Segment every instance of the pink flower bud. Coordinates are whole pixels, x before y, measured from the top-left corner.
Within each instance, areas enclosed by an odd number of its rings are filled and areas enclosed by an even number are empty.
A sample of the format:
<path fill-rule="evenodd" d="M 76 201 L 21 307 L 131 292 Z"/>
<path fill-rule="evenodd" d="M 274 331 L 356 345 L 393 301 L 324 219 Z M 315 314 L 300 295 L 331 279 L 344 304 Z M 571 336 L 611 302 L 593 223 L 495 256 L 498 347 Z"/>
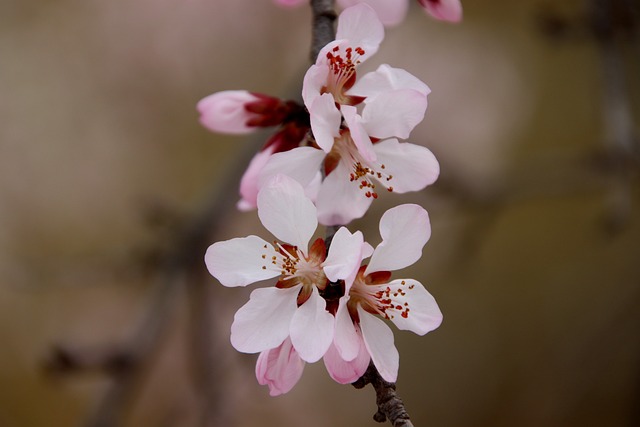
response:
<path fill-rule="evenodd" d="M 418 0 L 421 5 L 429 15 L 439 20 L 456 23 L 461 21 L 463 13 L 462 10 L 462 6 L 460 0 Z"/>
<path fill-rule="evenodd" d="M 288 104 L 276 98 L 242 90 L 233 90 L 214 93 L 202 99 L 196 106 L 200 114 L 200 123 L 211 131 L 233 134 L 244 134 L 252 132 L 258 127 L 268 127 L 280 124 L 288 114 L 290 108 Z"/>

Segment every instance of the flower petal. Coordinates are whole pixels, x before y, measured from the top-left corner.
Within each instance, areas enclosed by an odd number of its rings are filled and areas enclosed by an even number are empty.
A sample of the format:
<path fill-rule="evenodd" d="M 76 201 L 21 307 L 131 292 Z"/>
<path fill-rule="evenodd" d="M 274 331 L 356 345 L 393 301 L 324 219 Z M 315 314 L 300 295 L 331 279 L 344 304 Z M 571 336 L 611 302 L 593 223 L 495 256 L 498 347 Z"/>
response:
<path fill-rule="evenodd" d="M 386 64 L 381 64 L 375 72 L 370 72 L 359 78 L 351 89 L 346 92 L 349 95 L 364 97 L 371 97 L 383 92 L 401 89 L 412 89 L 417 91 L 426 96 L 430 93 L 429 87 L 422 81 L 405 70 L 398 68 L 394 68 Z"/>
<path fill-rule="evenodd" d="M 360 319 L 360 325 L 365 344 L 373 362 L 383 379 L 389 382 L 396 382 L 399 366 L 399 354 L 394 344 L 394 339 L 393 334 L 389 327 L 379 318 L 365 311 L 358 305 L 357 309 Z"/>
<path fill-rule="evenodd" d="M 263 351 L 259 356 L 256 365 L 256 376 L 259 384 L 264 385 L 268 385 L 271 396 L 277 396 L 286 393 L 292 389 L 302 376 L 305 364 L 292 346 L 291 341 L 288 337 L 281 345 L 273 349 Z"/>
<path fill-rule="evenodd" d="M 347 290 L 344 297 L 340 299 L 338 308 L 335 317 L 335 325 L 334 340 L 333 344 L 338 352 L 341 358 L 346 361 L 352 361 L 357 357 L 360 347 L 359 341 L 361 340 L 357 333 L 356 328 L 351 318 L 347 308 L 348 294 L 348 290 Z"/>
<path fill-rule="evenodd" d="M 283 241 L 298 247 L 306 253 L 309 241 L 317 227 L 317 213 L 316 208 L 309 198 L 305 195 L 303 187 L 294 179 L 282 174 L 278 174 L 267 182 L 260 191 L 257 198 L 258 215 L 262 223 L 274 236 Z"/>
<path fill-rule="evenodd" d="M 326 85 L 329 72 L 329 67 L 325 64 L 326 58 L 326 52 L 322 53 L 318 56 L 318 63 L 311 66 L 307 71 L 303 79 L 302 95 L 305 106 L 309 109 L 315 100 L 321 95 L 322 87 Z"/>
<path fill-rule="evenodd" d="M 406 0 L 338 0 L 338 3 L 344 8 L 360 3 L 365 3 L 372 7 L 376 12 L 380 20 L 384 26 L 389 27 L 395 26 L 401 23 L 405 19 L 408 9 L 410 3 Z"/>
<path fill-rule="evenodd" d="M 344 10 L 340 15 L 338 19 L 338 24 L 336 32 L 336 40 L 347 39 L 352 47 L 360 47 L 364 49 L 365 53 L 359 59 L 363 61 L 370 56 L 377 52 L 380 44 L 384 38 L 384 28 L 377 14 L 370 6 L 363 3 L 360 3 Z"/>
<path fill-rule="evenodd" d="M 341 110 L 349 129 L 349 133 L 360 154 L 368 161 L 372 162 L 376 160 L 376 156 L 372 142 L 363 123 L 362 116 L 358 115 L 355 107 L 347 105 L 342 105 Z"/>
<path fill-rule="evenodd" d="M 354 219 L 362 217 L 372 203 L 372 199 L 365 196 L 356 183 L 350 181 L 348 168 L 341 160 L 336 168 L 326 177 L 321 186 L 316 203 L 318 210 L 318 221 L 324 225 L 337 225 L 348 224 Z"/>
<path fill-rule="evenodd" d="M 358 231 L 352 234 L 347 228 L 341 227 L 335 234 L 330 245 L 327 257 L 323 263 L 323 269 L 328 279 L 333 282 L 340 280 L 345 280 L 351 278 L 352 282 L 360 266 L 362 255 L 361 253 L 364 240 L 362 232 Z"/>
<path fill-rule="evenodd" d="M 245 353 L 256 353 L 278 347 L 288 336 L 292 319 L 297 309 L 297 298 L 301 285 L 286 289 L 281 289 L 273 287 L 256 289 L 251 293 L 249 301 L 236 312 L 231 329 L 231 343 L 236 350 Z"/>
<path fill-rule="evenodd" d="M 229 287 L 245 286 L 255 282 L 275 277 L 281 275 L 279 271 L 268 268 L 265 259 L 267 253 L 271 257 L 274 251 L 273 246 L 257 236 L 251 236 L 214 243 L 208 248 L 205 255 L 205 263 L 209 272 L 223 285 Z"/>
<path fill-rule="evenodd" d="M 324 151 L 311 147 L 299 147 L 288 151 L 273 154 L 262 170 L 259 176 L 259 186 L 263 186 L 267 182 L 277 175 L 282 174 L 292 178 L 302 185 L 305 189 L 312 185 L 317 178 L 322 163 L 326 155 Z"/>
<path fill-rule="evenodd" d="M 460 0 L 419 0 L 420 4 L 422 5 L 426 12 L 436 19 L 456 23 L 461 22 L 463 13 Z"/>
<path fill-rule="evenodd" d="M 393 137 L 398 137 L 404 139 L 408 138 L 411 132 L 424 118 L 427 106 L 427 97 L 418 91 L 411 89 L 399 89 L 380 93 L 365 100 L 365 106 L 362 112 L 362 124 L 369 135 L 381 139 Z"/>
<path fill-rule="evenodd" d="M 327 370 L 332 379 L 341 384 L 349 384 L 354 382 L 362 376 L 367 369 L 371 358 L 365 346 L 362 338 L 358 336 L 359 345 L 360 350 L 356 358 L 350 361 L 346 361 L 342 359 L 334 344 L 329 348 L 323 359 Z"/>
<path fill-rule="evenodd" d="M 424 287 L 420 282 L 412 279 L 400 279 L 392 281 L 385 286 L 389 288 L 393 307 L 387 308 L 385 312 L 393 323 L 401 330 L 409 330 L 419 335 L 423 335 L 439 327 L 442 321 L 443 316 L 434 298 Z"/>
<path fill-rule="evenodd" d="M 437 180 L 440 170 L 438 162 L 432 152 L 425 147 L 410 143 L 405 142 L 401 143 L 394 138 L 382 141 L 374 145 L 374 150 L 376 153 L 378 163 L 385 165 L 385 173 L 393 177 L 388 181 L 383 182 L 384 186 L 393 186 L 393 192 L 399 193 L 403 193 L 411 191 L 419 191 L 432 184 Z"/>
<path fill-rule="evenodd" d="M 257 208 L 257 196 L 259 189 L 259 182 L 258 177 L 264 167 L 267 163 L 276 148 L 276 145 L 272 145 L 258 152 L 252 159 L 247 169 L 243 175 L 240 184 L 240 191 L 241 199 L 238 203 L 238 209 L 245 211 L 251 210 Z"/>
<path fill-rule="evenodd" d="M 415 204 L 405 204 L 390 209 L 385 212 L 381 218 L 379 227 L 381 236 L 383 240 L 376 248 L 364 273 L 366 275 L 378 271 L 393 271 L 411 265 L 421 257 L 422 249 L 430 237 L 431 231 L 428 213 L 422 207 Z"/>
<path fill-rule="evenodd" d="M 326 309 L 326 302 L 319 294 L 318 290 L 314 285 L 310 298 L 297 309 L 293 317 L 290 328 L 291 339 L 294 347 L 304 361 L 311 363 L 318 361 L 325 354 L 333 339 L 334 331 L 334 318 Z"/>
<path fill-rule="evenodd" d="M 340 127 L 342 119 L 341 112 L 336 108 L 334 97 L 329 93 L 325 93 L 315 99 L 309 109 L 311 127 L 315 140 L 319 147 L 323 149 L 326 153 L 329 153 L 334 143 L 334 139 L 340 135 Z"/>
<path fill-rule="evenodd" d="M 229 90 L 214 93 L 206 97 L 199 101 L 196 108 L 200 114 L 200 123 L 205 127 L 212 131 L 233 134 L 245 134 L 255 131 L 256 127 L 248 126 L 247 123 L 255 114 L 249 112 L 245 109 L 245 105 L 258 99 L 248 91 L 240 90 Z"/>

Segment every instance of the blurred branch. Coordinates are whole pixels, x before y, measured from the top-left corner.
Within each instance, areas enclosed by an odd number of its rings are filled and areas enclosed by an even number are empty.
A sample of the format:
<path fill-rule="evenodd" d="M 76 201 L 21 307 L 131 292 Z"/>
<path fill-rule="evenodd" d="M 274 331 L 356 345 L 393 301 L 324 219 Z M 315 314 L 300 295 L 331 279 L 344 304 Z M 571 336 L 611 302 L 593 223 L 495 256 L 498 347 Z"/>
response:
<path fill-rule="evenodd" d="M 334 21 L 338 18 L 335 9 L 335 0 L 311 0 L 312 16 L 312 43 L 310 55 L 311 64 L 315 63 L 318 54 L 324 46 L 335 39 Z"/>
<path fill-rule="evenodd" d="M 368 369 L 362 377 L 352 384 L 355 388 L 360 389 L 364 387 L 368 384 L 372 385 L 376 392 L 376 403 L 379 409 L 373 417 L 376 422 L 383 423 L 388 419 L 394 427 L 413 427 L 409 416 L 405 409 L 403 402 L 397 394 L 395 383 L 386 382 L 380 375 L 373 363 L 374 362 L 370 362 Z"/>
<path fill-rule="evenodd" d="M 197 272 L 204 268 L 202 258 L 213 234 L 223 221 L 224 216 L 234 207 L 235 198 L 229 195 L 228 188 L 236 188 L 241 174 L 262 141 L 257 137 L 253 143 L 247 142 L 243 150 L 224 176 L 227 177 L 215 185 L 200 212 L 192 217 L 178 234 L 170 250 L 163 258 L 158 266 L 156 283 L 151 292 L 148 312 L 138 326 L 124 353 L 129 363 L 129 368 L 116 378 L 105 393 L 84 425 L 88 427 L 112 427 L 118 425 L 126 405 L 133 398 L 138 387 L 142 382 L 168 324 L 169 315 L 175 303 L 178 290 Z M 215 359 L 207 337 L 203 335 L 202 342 L 202 359 L 211 361 Z M 222 403 L 219 399 L 206 401 L 206 413 L 212 413 Z M 213 363 L 209 363 L 202 371 L 214 375 L 211 371 Z M 215 328 L 199 328 L 210 335 Z M 202 320 L 211 318 L 207 315 L 203 315 Z"/>

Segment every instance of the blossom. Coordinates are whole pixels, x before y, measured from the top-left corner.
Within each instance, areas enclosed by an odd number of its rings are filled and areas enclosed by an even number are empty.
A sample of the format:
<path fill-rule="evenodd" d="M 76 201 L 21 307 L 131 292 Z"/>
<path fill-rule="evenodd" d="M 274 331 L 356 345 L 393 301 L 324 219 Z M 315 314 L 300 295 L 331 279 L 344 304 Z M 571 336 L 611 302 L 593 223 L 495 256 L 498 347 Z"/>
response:
<path fill-rule="evenodd" d="M 214 93 L 202 99 L 197 105 L 201 124 L 208 129 L 215 132 L 231 134 L 245 134 L 253 132 L 259 128 L 281 125 L 279 130 L 267 141 L 261 149 L 252 159 L 241 180 L 240 187 L 240 193 L 241 199 L 238 203 L 238 208 L 244 211 L 256 209 L 256 200 L 259 189 L 258 182 L 258 175 L 272 154 L 289 150 L 298 146 L 309 130 L 308 119 L 304 110 L 300 105 L 292 101 L 285 101 L 267 95 L 240 90 L 229 90 Z"/>
<path fill-rule="evenodd" d="M 418 0 L 421 5 L 429 15 L 439 20 L 455 23 L 460 22 L 463 14 L 462 7 L 460 0 Z"/>
<path fill-rule="evenodd" d="M 268 386 L 270 391 L 270 395 L 273 396 L 284 394 L 291 390 L 301 377 L 304 369 L 305 363 L 300 357 L 292 345 L 290 338 L 287 338 L 282 344 L 273 349 L 266 350 L 260 353 L 256 365 L 256 376 L 259 384 Z"/>
<path fill-rule="evenodd" d="M 427 106 L 428 86 L 406 71 L 383 64 L 375 71 L 357 78 L 357 66 L 376 51 L 384 35 L 384 29 L 372 9 L 364 3 L 344 10 L 338 19 L 337 39 L 323 48 L 316 61 L 306 73 L 303 85 L 303 99 L 309 111 L 311 127 L 317 147 L 299 147 L 287 152 L 273 155 L 261 171 L 258 182 L 265 181 L 277 173 L 283 173 L 294 178 L 306 187 L 316 178 L 316 172 L 323 166 L 326 177 L 319 187 L 316 200 L 319 221 L 326 225 L 345 224 L 364 215 L 374 199 L 378 197 L 380 188 L 390 192 L 402 193 L 421 190 L 435 181 L 439 173 L 439 165 L 432 153 L 425 147 L 408 143 L 402 143 L 393 137 L 407 138 L 415 126 L 423 119 Z"/>
<path fill-rule="evenodd" d="M 372 7 L 378 15 L 380 20 L 384 25 L 389 27 L 398 25 L 405 19 L 409 6 L 409 0 L 337 0 L 337 4 L 344 9 L 359 3 L 365 3 Z M 452 22 L 459 22 L 462 18 L 462 8 L 460 0 L 418 0 L 419 4 L 424 8 L 426 12 L 434 18 L 440 20 Z M 276 4 L 287 7 L 294 7 L 304 4 L 308 4 L 308 0 L 275 0 Z"/>
<path fill-rule="evenodd" d="M 277 175 L 263 187 L 257 197 L 258 215 L 263 225 L 283 243 L 276 241 L 272 244 L 254 235 L 215 243 L 209 247 L 205 255 L 205 262 L 209 272 L 226 287 L 245 286 L 252 283 L 272 278 L 279 277 L 276 287 L 258 288 L 251 293 L 249 302 L 237 311 L 231 329 L 231 343 L 239 352 L 256 353 L 279 348 L 289 338 L 293 347 L 302 360 L 314 363 L 325 354 L 333 339 L 333 317 L 326 309 L 326 303 L 320 294 L 330 282 L 345 280 L 345 284 L 353 280 L 360 261 L 363 238 L 361 232 L 351 233 L 343 227 L 336 232 L 328 253 L 323 239 L 319 237 L 309 248 L 309 242 L 317 226 L 316 209 L 312 202 L 305 196 L 303 188 L 295 180 L 283 175 Z M 279 352 L 287 351 L 282 347 Z"/>
<path fill-rule="evenodd" d="M 361 267 L 352 285 L 346 287 L 344 296 L 340 301 L 335 317 L 336 324 L 332 352 L 325 356 L 325 364 L 333 377 L 338 377 L 344 382 L 354 382 L 364 371 L 369 356 L 385 381 L 396 382 L 399 365 L 399 354 L 394 345 L 393 333 L 380 317 L 392 321 L 400 330 L 410 330 L 419 335 L 423 335 L 437 328 L 442 320 L 442 314 L 434 298 L 429 294 L 421 283 L 413 279 L 391 279 L 391 272 L 411 265 L 419 259 L 423 248 L 430 236 L 430 227 L 428 213 L 418 205 L 406 204 L 388 210 L 380 219 L 380 233 L 383 241 L 373 250 L 369 263 Z"/>

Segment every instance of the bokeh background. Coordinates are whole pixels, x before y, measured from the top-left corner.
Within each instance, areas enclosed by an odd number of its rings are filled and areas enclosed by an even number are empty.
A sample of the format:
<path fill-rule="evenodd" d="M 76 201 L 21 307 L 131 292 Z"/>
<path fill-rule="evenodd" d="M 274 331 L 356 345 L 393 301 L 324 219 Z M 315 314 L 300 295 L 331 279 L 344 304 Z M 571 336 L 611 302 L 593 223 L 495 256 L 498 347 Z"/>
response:
<path fill-rule="evenodd" d="M 252 233 L 267 236 L 253 213 L 236 213 L 237 180 L 247 160 L 270 132 L 247 138 L 211 134 L 198 125 L 195 102 L 214 91 L 239 88 L 296 99 L 308 62 L 310 10 L 279 10 L 268 0 L 2 0 L 0 8 L 0 427 L 125 426 L 374 426 L 374 391 L 338 385 L 329 378 L 321 363 L 308 365 L 300 383 L 286 396 L 271 398 L 252 373 L 256 356 L 236 353 L 227 340 L 234 311 L 247 300 L 250 289 L 224 289 L 203 269 L 202 244 Z M 464 23 L 455 26 L 431 20 L 414 4 L 404 25 L 389 30 L 379 53 L 364 66 L 372 70 L 381 62 L 406 69 L 431 85 L 426 119 L 413 133 L 409 141 L 430 147 L 442 164 L 442 176 L 434 186 L 418 194 L 383 197 L 363 220 L 354 223 L 375 246 L 379 241 L 377 221 L 386 208 L 404 202 L 419 203 L 430 212 L 433 233 L 420 261 L 400 274 L 421 280 L 438 300 L 445 317 L 442 327 L 422 338 L 404 331 L 395 334 L 402 360 L 398 388 L 416 426 L 462 427 L 477 426 L 640 426 L 640 216 L 638 174 L 638 139 L 640 112 L 640 6 L 636 0 L 466 0 Z"/>

